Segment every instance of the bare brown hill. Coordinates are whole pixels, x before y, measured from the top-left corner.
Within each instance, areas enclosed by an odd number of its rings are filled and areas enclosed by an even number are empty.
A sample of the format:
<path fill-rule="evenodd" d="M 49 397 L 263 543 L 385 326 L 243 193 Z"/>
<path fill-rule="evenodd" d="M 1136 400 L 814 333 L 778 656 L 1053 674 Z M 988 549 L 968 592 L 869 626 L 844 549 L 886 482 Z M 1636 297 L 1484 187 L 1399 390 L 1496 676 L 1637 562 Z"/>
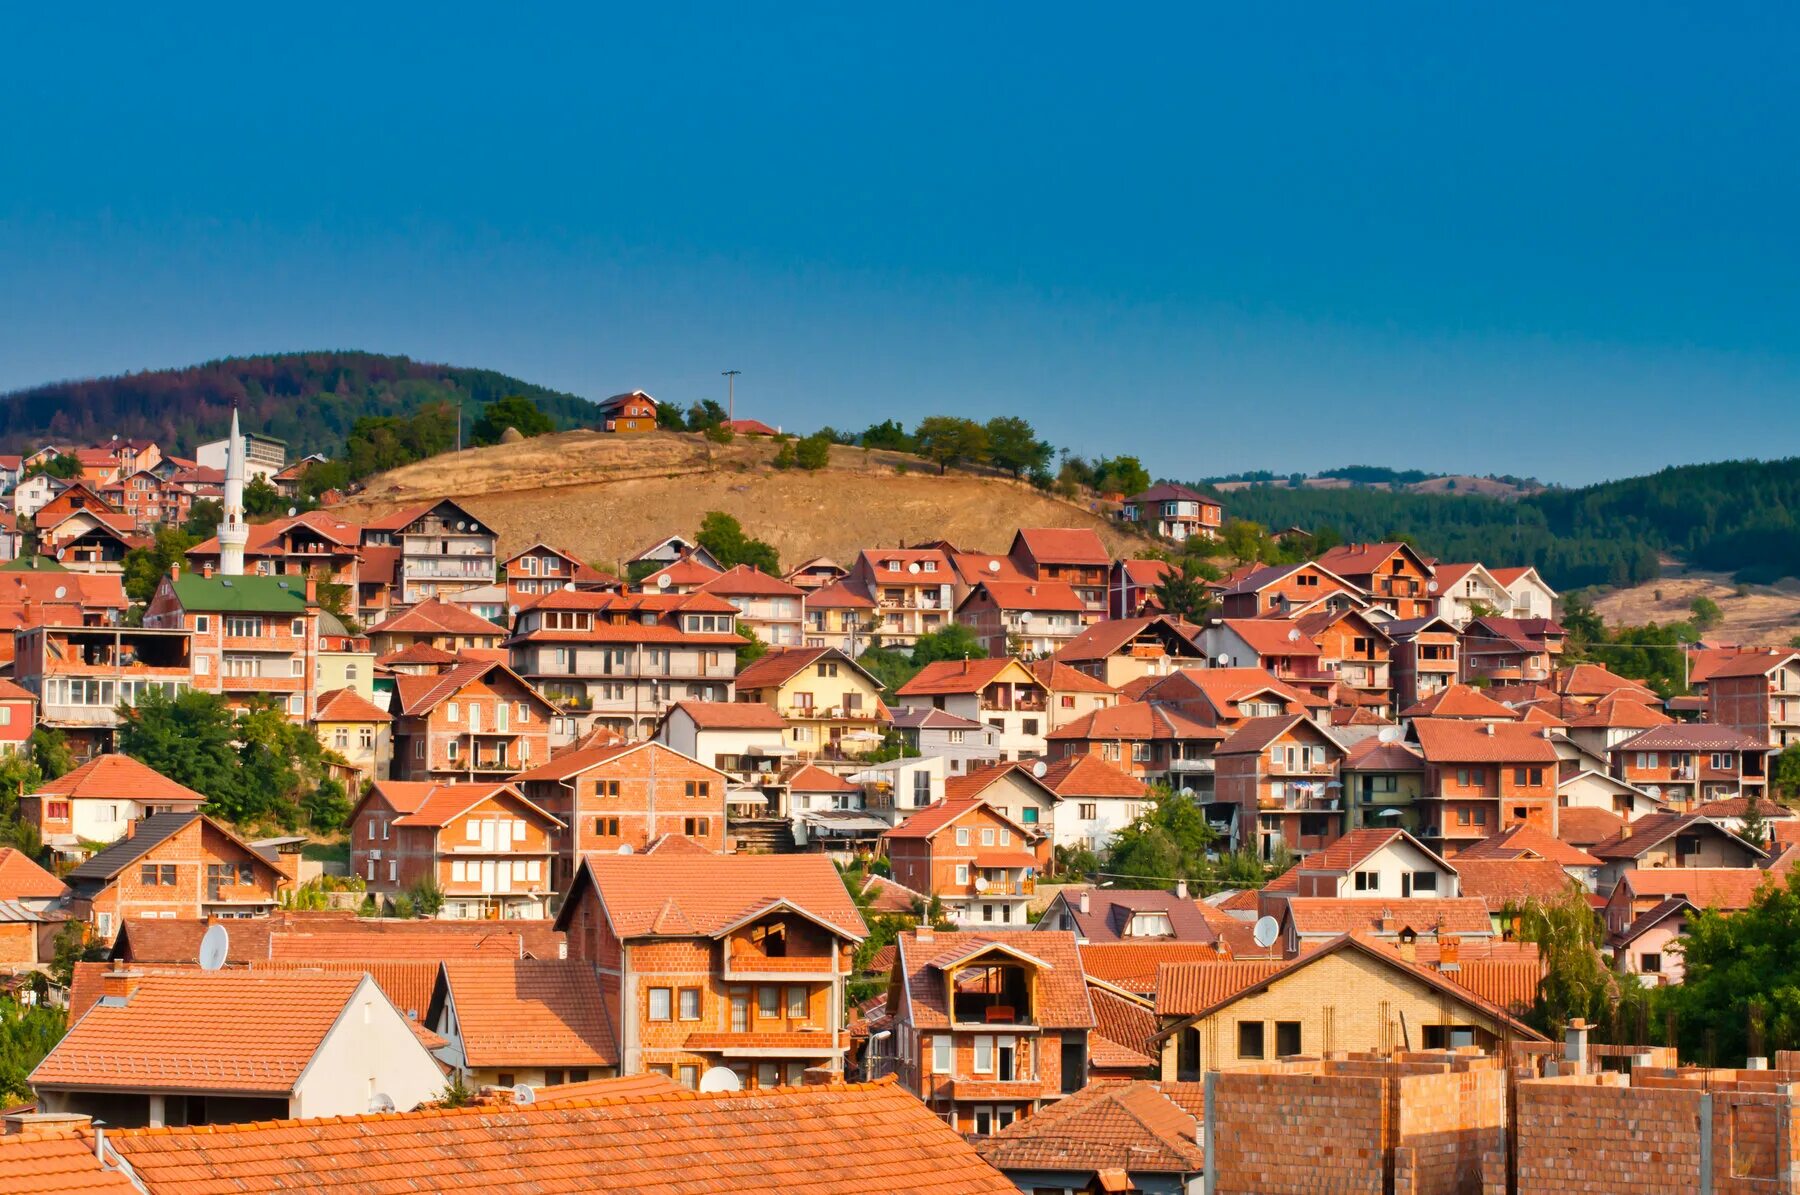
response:
<path fill-rule="evenodd" d="M 1752 645 L 1786 646 L 1800 635 L 1800 583 L 1790 579 L 1773 586 L 1738 586 L 1726 574 L 1682 570 L 1671 561 L 1665 561 L 1665 576 L 1636 586 L 1607 592 L 1594 601 L 1595 608 L 1609 625 L 1638 625 L 1653 621 L 1662 625 L 1689 619 L 1693 600 L 1706 596 L 1718 604 L 1722 617 L 1720 624 L 1705 635 L 1711 640 Z"/>
<path fill-rule="evenodd" d="M 706 513 L 717 509 L 736 516 L 748 533 L 773 543 L 786 565 L 823 554 L 847 563 L 860 548 L 943 538 L 969 550 L 1003 551 L 1020 526 L 1092 527 L 1116 554 L 1142 550 L 1150 542 L 1096 511 L 1009 479 L 954 470 L 943 476 L 914 456 L 834 445 L 829 467 L 813 473 L 772 468 L 776 446 L 765 438 L 740 437 L 729 445 L 713 445 L 698 435 L 664 432 L 624 437 L 583 430 L 448 454 L 378 475 L 340 509 L 351 518 L 382 513 L 438 495 L 454 497 L 500 532 L 503 550 L 516 550 L 542 539 L 608 569 L 653 541 L 672 533 L 692 534 Z"/>

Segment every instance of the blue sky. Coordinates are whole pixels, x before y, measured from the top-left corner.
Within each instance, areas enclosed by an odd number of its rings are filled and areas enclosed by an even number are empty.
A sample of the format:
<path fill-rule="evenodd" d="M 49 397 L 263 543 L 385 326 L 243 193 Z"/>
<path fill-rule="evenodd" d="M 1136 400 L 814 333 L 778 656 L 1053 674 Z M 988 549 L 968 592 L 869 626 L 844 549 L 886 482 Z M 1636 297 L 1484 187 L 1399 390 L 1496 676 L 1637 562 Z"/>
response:
<path fill-rule="evenodd" d="M 939 412 L 1027 414 L 1056 443 L 1086 453 L 1134 452 L 1165 476 L 1379 463 L 1584 481 L 1687 461 L 1800 453 L 1800 154 L 1795 154 L 1797 10 L 1787 6 L 1238 6 L 641 6 L 447 5 L 301 9 L 38 6 L 9 13 L 0 92 L 0 388 L 254 352 L 348 346 L 485 366 L 595 398 L 636 386 L 678 403 L 722 394 L 721 368 L 740 368 L 739 411 L 799 430 Z"/>

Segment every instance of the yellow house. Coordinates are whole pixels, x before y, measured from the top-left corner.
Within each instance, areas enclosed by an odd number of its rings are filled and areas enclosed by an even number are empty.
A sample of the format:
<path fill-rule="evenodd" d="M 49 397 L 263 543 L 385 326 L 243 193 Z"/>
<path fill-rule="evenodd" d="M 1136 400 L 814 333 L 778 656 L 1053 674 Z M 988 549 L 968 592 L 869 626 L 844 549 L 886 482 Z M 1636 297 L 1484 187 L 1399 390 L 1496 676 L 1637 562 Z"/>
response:
<path fill-rule="evenodd" d="M 325 747 L 343 758 L 348 763 L 348 774 L 342 775 L 354 798 L 365 782 L 388 777 L 392 753 L 392 715 L 376 706 L 354 688 L 342 687 L 321 693 L 313 723 L 315 733 Z"/>
<path fill-rule="evenodd" d="M 1408 961 L 1395 946 L 1347 934 L 1312 953 L 1290 961 L 1243 960 L 1170 964 L 1162 968 L 1156 998 L 1163 1080 L 1201 1080 L 1207 1071 L 1261 1063 L 1292 1055 L 1450 1049 L 1472 1045 L 1491 1053 L 1503 1039 L 1544 1040 L 1511 1012 L 1461 984 L 1514 993 L 1522 1004 L 1536 998 L 1537 960 L 1469 958 L 1458 963 L 1452 948 L 1440 942 L 1442 970 Z"/>
<path fill-rule="evenodd" d="M 801 759 L 852 760 L 880 746 L 883 732 L 891 725 L 890 713 L 880 698 L 881 682 L 837 648 L 806 647 L 772 651 L 743 668 L 736 677 L 737 700 L 771 705 L 780 713 L 786 725 L 786 740 Z"/>

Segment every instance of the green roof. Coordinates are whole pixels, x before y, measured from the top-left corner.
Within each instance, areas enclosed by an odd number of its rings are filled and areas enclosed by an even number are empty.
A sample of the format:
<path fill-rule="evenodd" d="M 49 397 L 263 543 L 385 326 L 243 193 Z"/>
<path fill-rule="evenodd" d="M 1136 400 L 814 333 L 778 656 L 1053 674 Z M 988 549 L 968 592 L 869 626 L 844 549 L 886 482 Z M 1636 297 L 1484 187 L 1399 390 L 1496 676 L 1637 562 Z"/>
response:
<path fill-rule="evenodd" d="M 237 611 L 284 613 L 300 613 L 306 609 L 303 581 L 298 578 L 259 576 L 208 577 L 182 574 L 172 584 L 183 609 L 190 612 Z"/>
<path fill-rule="evenodd" d="M 0 565 L 0 571 L 30 571 L 60 573 L 69 572 L 67 568 L 52 558 L 40 555 L 19 557 Z"/>

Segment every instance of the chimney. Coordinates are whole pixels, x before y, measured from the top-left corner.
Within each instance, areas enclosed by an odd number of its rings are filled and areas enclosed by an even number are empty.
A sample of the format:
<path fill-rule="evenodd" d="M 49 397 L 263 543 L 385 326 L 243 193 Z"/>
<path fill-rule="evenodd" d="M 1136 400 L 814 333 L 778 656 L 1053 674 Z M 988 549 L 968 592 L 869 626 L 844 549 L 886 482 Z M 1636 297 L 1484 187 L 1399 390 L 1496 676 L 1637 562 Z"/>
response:
<path fill-rule="evenodd" d="M 4 1136 L 14 1136 L 28 1129 L 76 1130 L 90 1123 L 90 1118 L 87 1114 L 67 1113 L 20 1112 L 8 1115 L 4 1118 Z"/>
<path fill-rule="evenodd" d="M 121 1000 L 129 1000 L 139 987 L 144 973 L 134 970 L 111 970 L 102 975 L 102 998 L 112 997 Z"/>
<path fill-rule="evenodd" d="M 1078 900 L 1078 907 L 1081 914 L 1086 915 L 1091 912 L 1091 892 L 1085 889 L 1080 894 Z"/>
<path fill-rule="evenodd" d="M 1484 733 L 1491 737 L 1496 733 L 1494 722 L 1485 722 L 1483 726 Z"/>
<path fill-rule="evenodd" d="M 169 575 L 172 582 L 178 580 L 180 576 L 180 565 L 178 562 L 170 564 Z"/>
<path fill-rule="evenodd" d="M 317 605 L 317 577 L 310 573 L 306 576 L 305 585 L 305 600 L 308 606 Z"/>
<path fill-rule="evenodd" d="M 1573 1068 L 1571 1073 L 1585 1073 L 1587 1068 L 1588 1054 L 1588 1035 L 1590 1026 L 1584 1019 L 1576 1018 L 1569 1023 L 1565 1036 L 1565 1053 L 1564 1058 Z"/>
<path fill-rule="evenodd" d="M 213 576 L 213 565 L 211 560 L 205 560 L 202 564 L 202 576 L 209 579 Z"/>
<path fill-rule="evenodd" d="M 135 836 L 137 825 L 137 818 L 126 819 L 124 838 L 128 839 Z"/>
<path fill-rule="evenodd" d="M 927 919 L 926 921 L 921 921 L 915 930 L 915 939 L 919 944 L 929 945 L 934 943 L 934 929 Z"/>
<path fill-rule="evenodd" d="M 1395 919 L 1390 908 L 1384 906 L 1380 912 L 1378 920 L 1379 931 L 1384 934 L 1393 933 L 1395 926 Z"/>
<path fill-rule="evenodd" d="M 1439 933 L 1439 940 L 1440 953 L 1439 970 L 1448 970 L 1459 966 L 1460 935 Z"/>
<path fill-rule="evenodd" d="M 1178 880 L 1175 889 L 1175 893 L 1178 899 L 1184 901 L 1188 899 L 1188 887 L 1185 880 Z"/>
<path fill-rule="evenodd" d="M 1404 961 L 1414 965 L 1417 961 L 1416 938 L 1409 933 L 1400 935 L 1397 945 L 1398 952 Z"/>
<path fill-rule="evenodd" d="M 802 1073 L 802 1086 L 810 1087 L 829 1086 L 838 1086 L 843 1084 L 843 1076 L 827 1065 L 807 1067 Z"/>

